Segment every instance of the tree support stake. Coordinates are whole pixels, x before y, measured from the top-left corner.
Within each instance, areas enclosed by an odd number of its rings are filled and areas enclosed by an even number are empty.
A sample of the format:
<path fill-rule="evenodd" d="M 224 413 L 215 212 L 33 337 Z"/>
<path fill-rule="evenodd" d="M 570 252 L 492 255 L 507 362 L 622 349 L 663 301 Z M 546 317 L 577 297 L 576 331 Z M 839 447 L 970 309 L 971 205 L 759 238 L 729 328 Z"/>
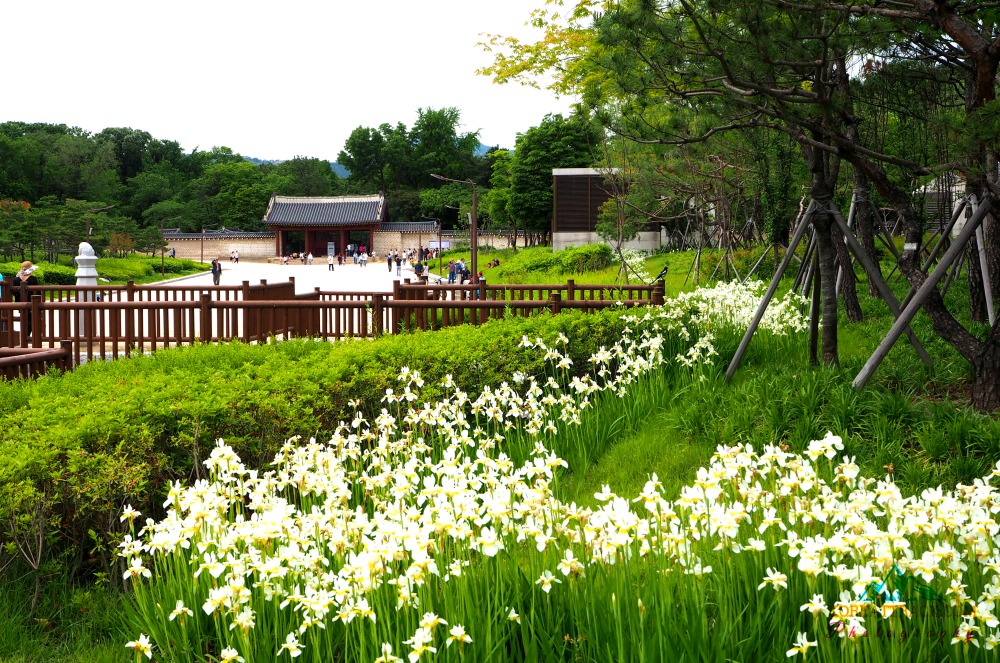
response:
<path fill-rule="evenodd" d="M 951 245 L 935 268 L 920 287 L 900 315 L 878 347 L 852 383 L 855 388 L 860 389 L 867 383 L 896 341 L 906 328 L 930 293 L 947 271 L 952 262 L 959 256 L 989 211 L 993 201 L 986 196 L 975 213 L 963 229 L 956 241 Z"/>

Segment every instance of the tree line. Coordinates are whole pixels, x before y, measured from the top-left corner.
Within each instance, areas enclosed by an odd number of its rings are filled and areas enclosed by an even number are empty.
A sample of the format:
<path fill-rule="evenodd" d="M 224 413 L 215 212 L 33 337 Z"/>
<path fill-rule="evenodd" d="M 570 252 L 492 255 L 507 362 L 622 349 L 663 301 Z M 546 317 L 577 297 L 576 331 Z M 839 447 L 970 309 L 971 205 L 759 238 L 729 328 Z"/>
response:
<path fill-rule="evenodd" d="M 579 118 L 547 117 L 518 137 L 513 150 L 480 146 L 478 133 L 459 133 L 460 113 L 456 108 L 419 109 L 414 127 L 384 124 L 377 128 L 357 127 L 346 141 L 337 161 L 349 171 L 348 178 L 339 177 L 328 160 L 301 156 L 282 162 L 254 162 L 226 147 L 185 153 L 178 142 L 154 137 L 148 132 L 130 128 L 108 128 L 94 134 L 63 124 L 7 122 L 0 126 L 0 256 L 55 260 L 59 254 L 75 255 L 76 245 L 86 237 L 98 251 L 117 254 L 154 251 L 162 247 L 161 228 L 176 228 L 188 232 L 225 228 L 252 231 L 266 230 L 261 223 L 271 195 L 314 196 L 385 193 L 390 221 L 441 220 L 446 227 L 466 228 L 472 206 L 472 182 L 478 186 L 480 219 L 484 227 L 528 229 L 544 240 L 551 218 L 551 168 L 589 165 L 597 126 Z M 431 177 L 432 173 L 461 182 L 450 183 Z"/>

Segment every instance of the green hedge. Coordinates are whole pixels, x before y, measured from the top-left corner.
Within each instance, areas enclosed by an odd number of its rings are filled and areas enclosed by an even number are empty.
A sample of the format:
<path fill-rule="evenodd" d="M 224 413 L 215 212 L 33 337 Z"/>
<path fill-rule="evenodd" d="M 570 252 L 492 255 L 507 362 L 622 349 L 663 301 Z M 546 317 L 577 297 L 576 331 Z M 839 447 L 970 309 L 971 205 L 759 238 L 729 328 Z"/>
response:
<path fill-rule="evenodd" d="M 93 571 L 108 571 L 113 560 L 109 547 L 122 532 L 116 516 L 126 503 L 155 518 L 171 481 L 195 479 L 218 437 L 232 445 L 250 467 L 263 467 L 285 440 L 294 435 L 322 437 L 355 414 L 347 401 L 359 398 L 361 411 L 371 418 L 378 414 L 386 388 L 399 389 L 397 376 L 402 365 L 419 369 L 426 381 L 421 400 L 434 400 L 442 394 L 441 379 L 450 372 L 459 386 L 472 394 L 509 379 L 513 372 L 540 373 L 542 357 L 519 346 L 522 335 L 552 339 L 562 331 L 569 339 L 575 366 L 586 367 L 586 360 L 599 345 L 610 345 L 621 336 L 620 313 L 609 311 L 597 315 L 567 314 L 495 321 L 486 325 L 338 343 L 297 340 L 261 346 L 238 344 L 186 347 L 125 360 L 88 363 L 72 373 L 27 382 L 0 383 L 0 452 L 5 461 L 0 467 L 0 519 L 19 521 L 27 538 L 41 522 L 47 523 L 50 555 L 62 555 L 72 569 L 79 569 L 88 558 L 99 566 Z"/>
<path fill-rule="evenodd" d="M 124 283 L 131 281 L 141 283 L 161 279 L 161 269 L 167 274 L 190 274 L 205 270 L 204 266 L 196 261 L 184 259 L 165 259 L 161 265 L 160 257 L 135 256 L 128 258 L 99 258 L 96 268 L 100 277 L 114 283 Z M 41 285 L 75 285 L 77 280 L 76 273 L 77 267 L 43 262 L 38 264 L 38 268 L 35 274 Z M 0 263 L 0 273 L 8 283 L 19 270 L 21 262 Z"/>
<path fill-rule="evenodd" d="M 63 285 L 76 284 L 75 268 L 48 263 L 39 263 L 34 274 L 41 285 Z M 3 276 L 6 283 L 10 283 L 20 269 L 21 261 L 0 263 L 0 272 Z"/>

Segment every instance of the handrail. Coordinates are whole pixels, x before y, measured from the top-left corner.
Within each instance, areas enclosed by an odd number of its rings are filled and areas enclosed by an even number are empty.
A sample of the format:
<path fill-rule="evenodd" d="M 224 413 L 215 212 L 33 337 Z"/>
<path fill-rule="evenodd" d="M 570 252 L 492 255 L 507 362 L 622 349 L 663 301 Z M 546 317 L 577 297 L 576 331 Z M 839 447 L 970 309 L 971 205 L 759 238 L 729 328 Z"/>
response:
<path fill-rule="evenodd" d="M 452 285 L 397 282 L 393 293 L 315 291 L 296 295 L 292 284 L 231 287 L 176 287 L 177 298 L 155 299 L 135 295 L 139 287 L 124 287 L 112 295 L 102 285 L 77 288 L 80 299 L 67 299 L 50 293 L 68 290 L 47 286 L 27 287 L 30 301 L 12 302 L 5 296 L 0 303 L 0 348 L 42 349 L 59 347 L 65 341 L 71 345 L 71 367 L 93 358 L 114 358 L 196 343 L 238 341 L 253 343 L 273 338 L 306 337 L 324 339 L 364 338 L 419 329 L 438 329 L 463 324 L 479 324 L 506 315 L 525 316 L 571 309 L 590 311 L 616 306 L 634 306 L 663 302 L 663 284 L 653 286 L 579 285 L 570 281 L 566 284 L 518 286 L 478 284 Z M 29 321 L 32 335 L 20 333 Z M 105 293 L 100 299 L 90 296 L 95 290 Z"/>
<path fill-rule="evenodd" d="M 53 367 L 63 371 L 72 368 L 72 341 L 62 341 L 59 348 L 0 348 L 0 377 L 7 379 L 14 379 L 20 377 L 35 377 L 46 372 Z"/>

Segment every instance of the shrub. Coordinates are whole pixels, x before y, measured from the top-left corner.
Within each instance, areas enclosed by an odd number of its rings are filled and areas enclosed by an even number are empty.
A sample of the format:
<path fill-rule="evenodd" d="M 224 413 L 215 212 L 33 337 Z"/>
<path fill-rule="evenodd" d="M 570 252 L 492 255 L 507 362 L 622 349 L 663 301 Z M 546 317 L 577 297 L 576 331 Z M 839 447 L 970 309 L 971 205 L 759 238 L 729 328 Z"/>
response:
<path fill-rule="evenodd" d="M 609 267 L 613 262 L 613 253 L 610 246 L 606 244 L 591 244 L 567 249 L 558 253 L 561 269 L 563 274 L 573 274 L 599 270 Z"/>

